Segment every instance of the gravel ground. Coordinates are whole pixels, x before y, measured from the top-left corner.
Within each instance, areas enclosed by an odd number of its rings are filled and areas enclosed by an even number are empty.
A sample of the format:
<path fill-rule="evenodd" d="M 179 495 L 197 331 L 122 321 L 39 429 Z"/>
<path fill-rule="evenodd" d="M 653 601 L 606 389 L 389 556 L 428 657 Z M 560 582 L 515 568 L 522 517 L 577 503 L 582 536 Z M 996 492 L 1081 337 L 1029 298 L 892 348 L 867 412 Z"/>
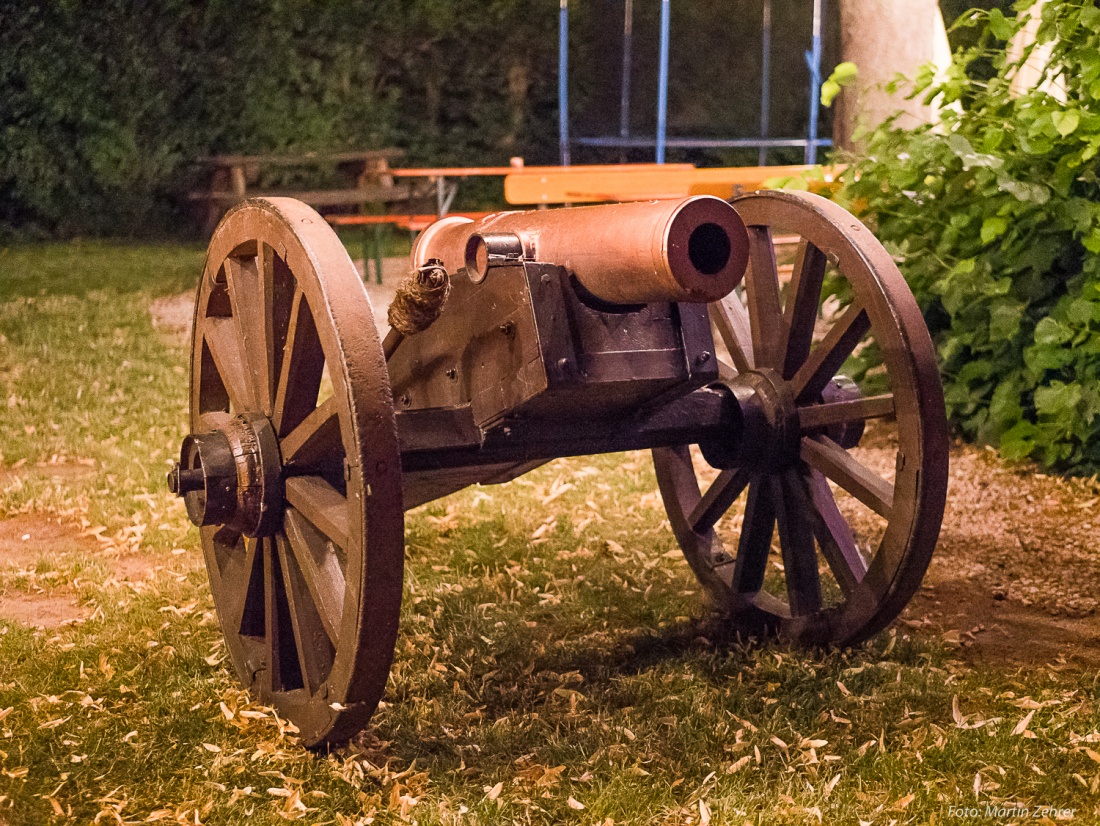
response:
<path fill-rule="evenodd" d="M 1100 665 L 1100 548 L 1095 538 L 1100 524 L 1100 486 L 1095 479 L 1068 479 L 1043 473 L 1031 464 L 1006 465 L 991 449 L 959 444 L 952 449 L 949 495 L 938 548 L 921 590 L 902 617 L 901 625 L 922 634 L 941 634 L 947 641 L 959 644 L 970 659 L 1027 665 L 1049 663 L 1093 667 Z"/>

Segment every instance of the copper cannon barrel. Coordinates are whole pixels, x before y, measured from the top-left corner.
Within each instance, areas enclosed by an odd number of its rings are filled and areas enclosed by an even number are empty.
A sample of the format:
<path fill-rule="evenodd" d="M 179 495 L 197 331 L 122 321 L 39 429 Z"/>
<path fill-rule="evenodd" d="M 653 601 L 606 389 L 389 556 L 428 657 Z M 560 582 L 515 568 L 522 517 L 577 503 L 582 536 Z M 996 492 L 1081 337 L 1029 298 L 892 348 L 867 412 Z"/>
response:
<path fill-rule="evenodd" d="M 614 304 L 638 304 L 669 301 L 706 303 L 718 300 L 734 289 L 744 275 L 748 260 L 748 235 L 743 221 L 728 203 L 710 195 L 681 199 L 542 210 L 495 213 L 475 221 L 460 217 L 444 218 L 423 231 L 412 252 L 413 267 L 421 267 L 430 259 L 440 259 L 450 274 L 464 267 L 474 282 L 483 279 L 491 267 L 523 258 L 566 267 L 587 291 L 600 300 Z"/>

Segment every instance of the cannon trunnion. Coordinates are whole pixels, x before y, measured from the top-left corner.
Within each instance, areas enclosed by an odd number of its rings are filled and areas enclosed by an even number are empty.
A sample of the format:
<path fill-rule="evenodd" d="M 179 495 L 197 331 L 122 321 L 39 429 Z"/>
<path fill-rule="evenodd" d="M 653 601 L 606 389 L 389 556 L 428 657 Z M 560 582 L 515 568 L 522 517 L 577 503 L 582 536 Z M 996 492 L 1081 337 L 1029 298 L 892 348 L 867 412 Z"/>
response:
<path fill-rule="evenodd" d="M 946 494 L 947 428 L 933 350 L 917 306 L 889 256 L 857 220 L 823 198 L 795 193 L 755 193 L 728 204 L 711 198 L 495 215 L 477 222 L 447 218 L 423 233 L 413 253 L 413 272 L 434 290 L 431 307 L 411 279 L 390 312 L 392 334 L 380 341 L 364 286 L 336 235 L 313 210 L 291 199 L 253 199 L 231 210 L 214 234 L 198 295 L 192 349 L 190 432 L 169 482 L 200 530 L 212 591 L 231 660 L 242 682 L 289 717 L 310 745 L 344 740 L 367 724 L 382 695 L 395 648 L 402 587 L 404 510 L 475 484 L 503 483 L 556 457 L 652 448 L 658 485 L 674 532 L 689 564 L 724 616 L 739 629 L 815 644 L 848 644 L 875 634 L 897 615 L 917 589 L 935 546 Z"/>

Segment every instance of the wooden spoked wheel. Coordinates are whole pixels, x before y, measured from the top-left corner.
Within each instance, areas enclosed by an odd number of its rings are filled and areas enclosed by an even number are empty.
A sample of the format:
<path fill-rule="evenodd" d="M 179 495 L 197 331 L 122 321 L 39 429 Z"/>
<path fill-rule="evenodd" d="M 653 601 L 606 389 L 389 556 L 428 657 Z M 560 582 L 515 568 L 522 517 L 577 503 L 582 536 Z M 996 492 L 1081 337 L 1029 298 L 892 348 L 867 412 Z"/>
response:
<path fill-rule="evenodd" d="M 758 192 L 733 201 L 750 233 L 750 266 L 743 287 L 710 307 L 724 380 L 742 405 L 743 425 L 737 457 L 703 445 L 701 451 L 719 466 L 718 473 L 686 447 L 654 450 L 658 482 L 675 535 L 696 576 L 739 627 L 753 633 L 776 632 L 795 641 L 814 644 L 851 644 L 873 635 L 892 621 L 919 587 L 937 541 L 947 488 L 948 436 L 943 397 L 933 347 L 916 302 L 888 253 L 856 218 L 826 199 L 804 193 Z M 777 239 L 794 252 L 790 270 L 777 255 Z M 854 368 L 853 354 L 877 365 L 864 373 Z M 851 370 L 858 382 L 837 374 Z"/>
<path fill-rule="evenodd" d="M 243 685 L 294 723 L 308 745 L 344 740 L 366 725 L 382 695 L 392 659 L 398 624 L 403 572 L 403 516 L 399 453 L 386 366 L 364 286 L 338 237 L 312 208 L 288 198 L 250 200 L 228 212 L 213 236 L 197 300 L 192 350 L 190 425 L 174 486 L 185 499 L 191 519 L 201 526 L 201 539 L 215 604 L 231 660 Z"/>

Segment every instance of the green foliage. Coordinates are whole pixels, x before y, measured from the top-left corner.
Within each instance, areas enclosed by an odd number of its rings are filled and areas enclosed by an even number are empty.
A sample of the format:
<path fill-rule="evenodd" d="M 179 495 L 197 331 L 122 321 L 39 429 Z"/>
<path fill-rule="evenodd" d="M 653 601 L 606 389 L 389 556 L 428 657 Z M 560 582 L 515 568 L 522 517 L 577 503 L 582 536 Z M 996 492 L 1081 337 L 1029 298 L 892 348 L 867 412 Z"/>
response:
<path fill-rule="evenodd" d="M 149 3 L 126 0 L 67 0 L 63 2 L 0 5 L 0 230 L 46 235 L 148 235 L 177 226 L 194 159 L 212 153 L 320 150 L 401 146 L 411 162 L 500 162 L 527 149 L 529 135 L 552 145 L 552 130 L 537 127 L 554 113 L 531 113 L 527 101 L 552 96 L 554 41 L 534 32 L 553 31 L 556 9 L 538 0 L 500 0 L 494 3 L 378 0 L 350 3 L 177 0 Z"/>
<path fill-rule="evenodd" d="M 837 65 L 830 75 L 822 85 L 820 96 L 821 104 L 826 107 L 830 106 L 843 87 L 848 85 L 855 80 L 858 75 L 858 68 L 854 63 L 846 61 Z"/>
<path fill-rule="evenodd" d="M 1090 473 L 1100 468 L 1100 185 L 1097 155 L 1100 150 L 1100 9 L 1087 0 L 1055 0 L 1044 7 L 1037 44 L 1049 44 L 1053 53 L 1044 77 L 1065 91 L 1066 103 L 1038 89 L 1014 98 L 1008 90 L 1019 63 L 1009 62 L 1001 42 L 1012 37 L 1024 20 L 994 10 L 966 15 L 955 25 L 979 27 L 975 46 L 957 52 L 950 70 L 938 79 L 929 71 L 919 75 L 912 93 L 928 102 L 940 98 L 943 125 L 905 130 L 890 121 L 868 136 L 866 156 L 851 168 L 843 195 L 875 217 L 879 237 L 895 253 L 924 310 L 941 359 L 949 413 L 967 436 L 998 446 L 1007 457 L 1031 457 L 1051 467 Z M 974 79 L 967 70 L 979 61 L 991 61 L 995 74 L 988 80 Z M 1033 0 L 1020 0 L 1014 8 L 1022 13 Z"/>

